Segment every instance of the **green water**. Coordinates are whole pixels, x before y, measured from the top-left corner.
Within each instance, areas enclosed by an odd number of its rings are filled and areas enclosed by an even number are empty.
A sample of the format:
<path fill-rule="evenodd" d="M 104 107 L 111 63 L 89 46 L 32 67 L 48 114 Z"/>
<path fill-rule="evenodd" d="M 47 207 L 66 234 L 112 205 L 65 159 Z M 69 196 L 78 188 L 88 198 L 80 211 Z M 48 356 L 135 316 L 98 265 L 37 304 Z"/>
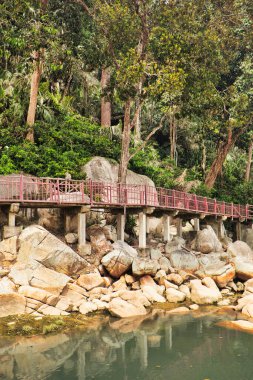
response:
<path fill-rule="evenodd" d="M 127 380 L 137 379 L 144 380 L 182 380 L 253 380 L 253 335 L 218 326 L 217 321 L 232 319 L 236 316 L 199 313 L 181 316 L 170 316 L 163 312 L 155 312 L 153 316 L 132 321 L 116 320 L 105 316 L 91 323 L 91 327 L 83 331 L 73 331 L 52 336 L 25 338 L 0 338 L 0 380 L 38 380 L 42 379 L 53 380 L 118 380 L 122 379 Z"/>

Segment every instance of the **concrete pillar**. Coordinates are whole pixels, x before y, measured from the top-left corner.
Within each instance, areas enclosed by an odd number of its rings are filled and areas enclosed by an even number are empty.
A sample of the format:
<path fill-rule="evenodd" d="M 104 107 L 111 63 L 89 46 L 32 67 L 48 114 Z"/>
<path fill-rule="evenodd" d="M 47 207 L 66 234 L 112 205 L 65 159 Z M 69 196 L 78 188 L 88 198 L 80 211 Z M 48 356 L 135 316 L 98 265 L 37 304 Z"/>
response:
<path fill-rule="evenodd" d="M 9 212 L 8 217 L 8 226 L 11 227 L 15 227 L 15 218 L 16 214 L 11 212 Z"/>
<path fill-rule="evenodd" d="M 124 241 L 125 225 L 125 215 L 121 213 L 120 212 L 117 216 L 117 236 L 118 240 L 125 242 Z"/>
<path fill-rule="evenodd" d="M 139 215 L 139 248 L 146 248 L 146 240 L 147 222 L 147 217 L 145 212 L 140 212 Z"/>
<path fill-rule="evenodd" d="M 200 219 L 198 218 L 194 218 L 194 231 L 198 232 L 199 230 L 200 232 Z"/>
<path fill-rule="evenodd" d="M 172 235 L 170 234 L 171 226 L 171 216 L 165 214 L 163 217 L 163 230 L 164 238 L 164 242 L 167 242 L 172 240 Z"/>
<path fill-rule="evenodd" d="M 236 224 L 236 239 L 238 240 L 242 240 L 242 226 L 240 221 L 237 221 Z"/>
<path fill-rule="evenodd" d="M 85 245 L 86 243 L 86 214 L 85 212 L 82 212 L 78 213 L 78 239 L 79 245 Z"/>
<path fill-rule="evenodd" d="M 71 215 L 70 215 L 66 213 L 65 213 L 64 228 L 66 233 L 70 232 L 71 219 Z"/>
<path fill-rule="evenodd" d="M 217 234 L 219 239 L 223 239 L 225 236 L 225 231 L 223 223 L 223 220 L 222 219 L 218 219 L 217 224 L 217 228 L 218 234 Z"/>
<path fill-rule="evenodd" d="M 178 237 L 182 237 L 182 220 L 183 219 L 179 218 L 177 220 L 177 233 Z"/>

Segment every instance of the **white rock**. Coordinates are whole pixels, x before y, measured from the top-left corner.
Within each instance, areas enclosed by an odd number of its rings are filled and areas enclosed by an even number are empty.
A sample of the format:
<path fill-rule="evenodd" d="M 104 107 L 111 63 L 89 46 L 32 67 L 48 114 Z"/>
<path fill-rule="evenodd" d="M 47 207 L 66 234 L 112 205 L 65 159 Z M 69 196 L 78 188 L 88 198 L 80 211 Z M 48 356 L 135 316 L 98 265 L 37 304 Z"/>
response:
<path fill-rule="evenodd" d="M 16 287 L 14 283 L 7 277 L 2 277 L 4 278 L 0 279 L 0 294 L 6 294 L 15 293 L 16 291 Z"/>
<path fill-rule="evenodd" d="M 14 293 L 11 293 L 7 294 L 0 294 L 0 317 L 7 317 L 5 316 L 24 314 L 25 312 L 26 304 L 26 300 L 24 296 L 20 294 Z"/>
<path fill-rule="evenodd" d="M 110 303 L 108 305 L 108 309 L 110 313 L 114 316 L 122 318 L 132 317 L 147 314 L 145 307 L 139 304 L 138 306 L 116 297 L 112 299 Z"/>
<path fill-rule="evenodd" d="M 104 281 L 102 276 L 98 273 L 89 273 L 80 276 L 77 281 L 77 284 L 87 290 L 90 290 L 96 287 L 99 287 L 104 286 Z"/>
<path fill-rule="evenodd" d="M 202 284 L 200 280 L 192 280 L 190 281 L 191 289 L 191 299 L 194 303 L 201 304 L 212 304 L 219 301 L 222 297 L 220 293 L 219 293 L 215 290 L 207 287 L 203 285 Z"/>
<path fill-rule="evenodd" d="M 17 255 L 17 236 L 14 236 L 8 239 L 5 239 L 0 242 L 0 261 L 13 261 L 16 259 Z"/>
<path fill-rule="evenodd" d="M 79 312 L 84 315 L 97 310 L 98 308 L 98 306 L 94 303 L 89 301 L 85 301 L 81 303 L 79 307 Z"/>
<path fill-rule="evenodd" d="M 172 288 L 168 288 L 166 291 L 166 297 L 168 302 L 176 303 L 178 302 L 182 302 L 184 301 L 186 297 L 185 293 L 182 292 Z"/>

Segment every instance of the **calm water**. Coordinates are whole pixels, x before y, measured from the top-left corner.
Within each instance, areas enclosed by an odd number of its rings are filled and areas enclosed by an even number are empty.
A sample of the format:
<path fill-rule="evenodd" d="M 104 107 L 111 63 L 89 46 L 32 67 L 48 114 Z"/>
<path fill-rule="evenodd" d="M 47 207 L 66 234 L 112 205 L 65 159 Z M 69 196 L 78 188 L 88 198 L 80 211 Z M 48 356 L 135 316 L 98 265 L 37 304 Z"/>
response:
<path fill-rule="evenodd" d="M 90 328 L 80 332 L 64 333 L 53 336 L 11 339 L 4 338 L 0 339 L 0 379 L 35 380 L 45 379 L 50 380 L 122 380 L 143 379 L 172 380 L 253 380 L 253 335 L 223 328 L 216 325 L 219 320 L 235 319 L 234 315 L 216 315 L 201 311 L 191 315 L 179 316 L 168 315 L 164 312 L 155 311 L 153 316 L 132 321 L 114 320 L 107 317 L 97 317 L 92 320 Z"/>

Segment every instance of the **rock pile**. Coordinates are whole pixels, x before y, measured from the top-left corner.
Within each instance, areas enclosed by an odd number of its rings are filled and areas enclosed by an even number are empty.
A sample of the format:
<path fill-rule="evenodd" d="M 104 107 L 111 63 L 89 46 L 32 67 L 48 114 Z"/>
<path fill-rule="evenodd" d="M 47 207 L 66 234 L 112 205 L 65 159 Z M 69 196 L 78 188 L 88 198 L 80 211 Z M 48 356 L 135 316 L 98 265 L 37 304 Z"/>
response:
<path fill-rule="evenodd" d="M 231 303 L 228 297 L 239 291 L 244 293 L 236 308 L 249 316 L 253 317 L 253 273 L 247 264 L 253 265 L 253 251 L 244 243 L 239 241 L 229 245 L 227 252 L 222 251 L 221 246 L 213 230 L 209 228 L 203 231 L 199 231 L 192 245 L 200 251 L 195 252 L 185 248 L 185 240 L 177 238 L 165 245 L 160 243 L 146 253 L 146 257 L 141 257 L 136 249 L 127 244 L 116 240 L 115 232 L 112 227 L 90 226 L 89 231 L 90 247 L 87 251 L 78 253 L 39 225 L 33 225 L 23 230 L 19 236 L 6 239 L 0 243 L 0 317 L 9 315 L 26 313 L 38 316 L 49 315 L 67 315 L 71 312 L 79 312 L 85 314 L 98 310 L 108 310 L 111 315 L 122 318 L 146 314 L 152 303 L 180 303 L 186 301 L 191 304 L 190 309 L 195 310 L 200 305 L 217 303 L 223 305 Z M 237 277 L 244 280 L 250 278 L 245 284 L 232 282 Z"/>

